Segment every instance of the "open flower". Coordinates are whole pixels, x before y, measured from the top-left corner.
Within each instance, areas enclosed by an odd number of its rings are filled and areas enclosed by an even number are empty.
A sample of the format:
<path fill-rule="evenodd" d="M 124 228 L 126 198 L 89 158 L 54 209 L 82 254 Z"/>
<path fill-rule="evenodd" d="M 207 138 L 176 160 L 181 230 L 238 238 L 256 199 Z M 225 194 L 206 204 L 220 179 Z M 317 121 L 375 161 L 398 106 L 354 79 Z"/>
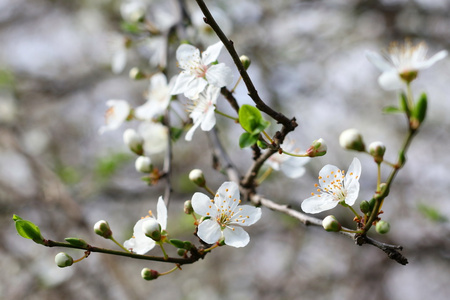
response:
<path fill-rule="evenodd" d="M 214 199 L 211 199 L 203 193 L 195 193 L 191 200 L 192 206 L 197 214 L 210 218 L 205 220 L 199 225 L 197 234 L 200 239 L 209 244 L 213 244 L 223 238 L 225 243 L 230 246 L 238 248 L 246 246 L 250 240 L 250 236 L 241 226 L 249 226 L 257 222 L 261 217 L 261 208 L 248 205 L 239 206 L 240 201 L 239 188 L 235 182 L 228 181 L 223 183 L 218 190 Z"/>
<path fill-rule="evenodd" d="M 447 56 L 448 52 L 444 50 L 437 53 L 429 59 L 425 58 L 428 50 L 427 45 L 423 42 L 413 46 L 408 40 L 403 45 L 399 46 L 396 42 L 391 44 L 388 55 L 384 56 L 371 51 L 367 52 L 367 58 L 379 69 L 383 72 L 378 79 L 379 84 L 383 89 L 388 90 L 400 89 L 404 87 L 405 83 L 409 83 L 417 77 L 419 71 L 430 67 L 438 61 L 443 59 Z"/>
<path fill-rule="evenodd" d="M 215 112 L 215 105 L 220 92 L 220 89 L 209 84 L 208 86 L 204 91 L 200 93 L 198 98 L 196 100 L 192 100 L 192 103 L 189 109 L 191 112 L 189 116 L 193 121 L 193 125 L 186 134 L 185 139 L 190 142 L 194 133 L 196 129 L 200 126 L 203 131 L 210 131 L 214 127 L 216 123 Z"/>
<path fill-rule="evenodd" d="M 143 140 L 143 148 L 144 152 L 147 156 L 159 153 L 165 151 L 167 148 L 169 136 L 169 129 L 165 126 L 160 123 L 148 122 L 143 122 L 138 126 L 138 131 Z"/>
<path fill-rule="evenodd" d="M 150 218 L 156 219 L 155 218 L 150 210 L 149 215 L 140 219 L 135 225 L 133 229 L 133 234 L 132 238 L 124 242 L 124 247 L 135 253 L 140 254 L 144 254 L 153 249 L 156 244 L 154 240 L 146 236 L 144 232 L 143 224 Z M 161 230 L 166 230 L 167 224 L 167 209 L 164 202 L 163 198 L 159 197 L 157 204 L 157 216 L 156 220 L 159 224 L 161 226 Z"/>
<path fill-rule="evenodd" d="M 259 220 L 261 216 L 261 209 L 248 205 L 239 206 L 240 200 L 239 188 L 237 184 L 233 182 L 224 182 L 218 190 L 214 199 L 210 199 L 207 195 L 198 192 L 193 195 L 191 202 L 195 212 L 205 217 L 211 217 L 206 219 L 199 225 L 197 234 L 200 239 L 209 244 L 215 243 L 223 237 L 225 244 L 235 247 L 243 247 L 247 245 L 250 239 L 248 234 L 241 226 L 250 226 Z"/>
<path fill-rule="evenodd" d="M 210 46 L 200 55 L 199 49 L 191 45 L 185 44 L 181 44 L 176 51 L 176 55 L 179 66 L 183 70 L 178 76 L 176 80 L 175 85 L 171 92 L 173 95 L 183 93 L 188 99 L 196 99 L 201 92 L 205 89 L 208 84 L 221 88 L 222 87 L 232 83 L 232 70 L 223 63 L 211 65 L 212 63 L 216 61 L 223 46 L 223 42 L 218 42 Z"/>
<path fill-rule="evenodd" d="M 309 162 L 310 158 L 308 157 L 296 157 L 285 154 L 275 153 L 267 159 L 265 163 L 273 169 L 277 171 L 282 171 L 287 177 L 292 178 L 298 178 L 302 176 L 305 172 L 304 165 Z M 293 141 L 288 141 L 283 144 L 283 150 L 290 153 L 298 153 L 297 149 L 293 149 L 294 145 Z"/>
<path fill-rule="evenodd" d="M 329 165 L 324 166 L 319 173 L 319 186 L 317 183 L 315 186 L 320 194 L 317 195 L 313 193 L 311 197 L 304 200 L 301 205 L 302 210 L 307 213 L 317 213 L 334 208 L 338 204 L 342 202 L 350 206 L 354 204 L 359 194 L 359 179 L 361 172 L 361 166 L 360 161 L 356 158 L 354 158 L 346 174 L 335 166 Z"/>
<path fill-rule="evenodd" d="M 122 123 L 126 121 L 130 114 L 131 108 L 128 102 L 124 100 L 108 100 L 105 104 L 109 107 L 105 115 L 105 121 L 106 125 L 101 127 L 99 130 L 100 135 L 106 131 L 114 130 L 120 127 Z"/>
<path fill-rule="evenodd" d="M 173 85 L 174 81 L 171 80 L 170 84 L 167 83 L 167 79 L 165 75 L 161 73 L 157 73 L 151 77 L 149 91 L 148 95 L 147 102 L 141 106 L 137 107 L 135 110 L 135 116 L 140 119 L 151 121 L 155 116 L 163 114 L 169 105 L 171 98 L 170 90 Z"/>

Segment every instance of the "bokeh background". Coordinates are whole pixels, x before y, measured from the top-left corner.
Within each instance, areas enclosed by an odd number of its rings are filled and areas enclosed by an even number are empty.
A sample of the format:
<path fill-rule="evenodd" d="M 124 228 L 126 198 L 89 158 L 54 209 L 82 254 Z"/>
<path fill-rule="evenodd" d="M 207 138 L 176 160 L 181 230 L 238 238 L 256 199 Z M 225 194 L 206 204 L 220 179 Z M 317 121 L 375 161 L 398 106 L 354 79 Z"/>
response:
<path fill-rule="evenodd" d="M 144 103 L 148 82 L 129 80 L 128 71 L 136 66 L 152 72 L 155 60 L 154 45 L 143 38 L 137 49 L 127 50 L 127 64 L 122 72 L 114 74 L 110 67 L 121 36 L 121 1 L 0 0 L 0 246 L 0 299 L 379 299 L 448 299 L 450 295 L 450 228 L 448 221 L 450 210 L 449 154 L 450 62 L 449 57 L 420 74 L 413 87 L 415 94 L 426 91 L 429 98 L 428 118 L 412 145 L 405 168 L 399 174 L 390 196 L 384 204 L 384 218 L 391 223 L 391 232 L 384 236 L 371 233 L 380 241 L 402 245 L 410 264 L 402 266 L 388 259 L 383 252 L 370 246 L 359 247 L 346 237 L 325 232 L 320 228 L 308 228 L 284 215 L 264 209 L 262 219 L 249 229 L 252 242 L 244 248 L 221 247 L 196 264 L 184 266 L 182 270 L 148 283 L 140 278 L 140 271 L 144 266 L 165 272 L 170 266 L 96 254 L 70 268 L 60 269 L 54 263 L 54 256 L 61 250 L 42 247 L 17 236 L 11 217 L 16 214 L 39 225 L 45 238 L 57 240 L 70 236 L 80 237 L 98 246 L 116 247 L 92 233 L 92 224 L 103 218 L 110 223 L 117 240 L 123 241 L 131 237 L 133 224 L 150 209 L 155 210 L 156 200 L 164 191 L 164 185 L 147 186 L 134 169 L 134 157 L 122 143 L 123 127 L 99 136 L 98 129 L 104 123 L 105 102 L 110 99 L 126 99 L 135 106 Z M 446 0 L 339 0 L 317 1 L 281 0 L 226 0 L 206 2 L 221 15 L 219 23 L 226 28 L 239 53 L 248 55 L 253 60 L 249 70 L 262 99 L 289 116 L 297 116 L 300 126 L 292 135 L 299 147 L 306 150 L 311 141 L 321 137 L 328 142 L 328 155 L 309 162 L 306 173 L 301 179 L 289 179 L 281 173 L 275 173 L 257 190 L 270 199 L 297 207 L 311 192 L 318 172 L 324 164 L 330 163 L 346 169 L 355 155 L 363 164 L 360 199 L 370 199 L 376 183 L 376 168 L 370 157 L 342 150 L 338 144 L 339 133 L 348 128 L 359 128 L 367 142 L 382 141 L 387 145 L 386 159 L 394 161 L 406 130 L 404 117 L 380 113 L 383 107 L 397 104 L 398 93 L 382 91 L 377 82 L 378 70 L 366 60 L 365 50 L 385 51 L 391 41 L 426 41 L 431 53 L 450 48 L 450 3 Z M 211 168 L 212 154 L 205 133 L 199 130 L 190 144 L 182 138 L 173 147 L 172 193 L 168 229 L 172 236 L 195 241 L 191 219 L 183 214 L 182 205 L 197 190 L 186 175 L 192 168 L 203 168 L 211 188 L 216 188 L 227 178 Z M 251 163 L 251 152 L 238 147 L 239 126 L 218 116 L 218 125 L 223 143 L 242 173 Z M 148 17 L 165 20 L 177 17 L 177 1 L 149 1 Z M 239 103 L 251 103 L 242 84 L 235 93 Z M 348 211 L 338 208 L 332 212 L 340 219 L 352 219 Z M 198 14 L 194 1 L 186 1 L 189 12 L 194 20 Z M 219 99 L 220 110 L 232 113 L 225 100 Z M 167 68 L 173 74 L 178 71 L 172 57 Z M 152 157 L 156 165 L 162 166 L 163 154 Z M 220 60 L 232 65 L 228 54 L 223 51 Z M 208 45 L 215 38 L 199 36 L 199 40 Z M 83 254 L 76 251 L 66 251 L 76 258 Z M 174 43 L 168 53 L 177 49 Z"/>

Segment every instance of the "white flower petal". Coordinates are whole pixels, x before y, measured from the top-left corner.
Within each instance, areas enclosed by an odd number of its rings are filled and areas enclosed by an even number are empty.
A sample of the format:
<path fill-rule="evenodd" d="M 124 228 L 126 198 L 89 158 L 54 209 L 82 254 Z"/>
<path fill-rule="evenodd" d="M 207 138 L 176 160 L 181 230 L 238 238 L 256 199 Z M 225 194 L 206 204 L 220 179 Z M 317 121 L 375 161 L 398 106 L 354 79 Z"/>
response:
<path fill-rule="evenodd" d="M 227 227 L 228 228 L 225 228 L 223 232 L 225 240 L 224 240 L 227 245 L 238 248 L 246 246 L 249 242 L 250 238 L 248 234 L 243 228 L 239 227 L 233 227 L 232 229 Z"/>
<path fill-rule="evenodd" d="M 146 218 L 139 220 L 135 225 L 133 229 L 133 237 L 130 239 L 124 242 L 124 247 L 128 249 L 130 249 L 134 252 L 138 254 L 144 254 L 153 249 L 155 245 L 155 241 L 150 238 L 148 238 L 145 234 L 142 229 L 142 225 Z"/>
<path fill-rule="evenodd" d="M 240 198 L 239 187 L 235 182 L 228 181 L 230 182 L 224 182 L 219 188 L 214 199 L 215 202 L 218 207 L 220 202 L 221 204 L 224 200 L 227 202 L 234 202 L 234 198 L 238 202 Z"/>
<path fill-rule="evenodd" d="M 345 176 L 344 181 L 344 185 L 346 188 L 350 188 L 350 186 L 356 182 L 357 183 L 361 174 L 361 164 L 359 160 L 360 159 L 354 158 L 351 164 L 350 165 L 346 175 Z"/>
<path fill-rule="evenodd" d="M 162 230 L 166 230 L 167 228 L 167 214 L 168 216 L 167 208 L 163 199 L 162 196 L 160 196 L 157 203 L 157 221 L 161 226 Z"/>
<path fill-rule="evenodd" d="M 212 106 L 206 113 L 204 116 L 203 120 L 201 123 L 201 129 L 204 131 L 210 131 L 215 125 L 216 124 L 215 111 L 214 107 Z"/>
<path fill-rule="evenodd" d="M 392 71 L 382 73 L 378 79 L 378 82 L 381 87 L 386 90 L 392 90 L 401 89 L 405 87 L 405 83 L 401 78 L 396 70 L 392 70 Z"/>
<path fill-rule="evenodd" d="M 305 172 L 306 170 L 303 166 L 310 161 L 310 157 L 290 157 L 290 158 L 282 163 L 281 164 L 280 168 L 287 177 L 292 178 L 298 178 L 302 176 Z"/>
<path fill-rule="evenodd" d="M 220 88 L 231 84 L 233 80 L 233 77 L 232 70 L 227 66 L 223 63 L 218 63 L 220 64 L 210 66 L 207 71 L 205 76 L 208 83 Z"/>
<path fill-rule="evenodd" d="M 191 200 L 191 204 L 194 210 L 194 212 L 202 216 L 209 216 L 213 218 L 217 215 L 217 208 L 208 196 L 202 193 L 198 192 L 196 192 L 193 196 Z"/>
<path fill-rule="evenodd" d="M 177 60 L 178 61 L 181 68 L 186 69 L 185 65 L 190 63 L 193 60 L 199 63 L 200 61 L 200 50 L 195 47 L 191 45 L 187 44 L 181 44 L 178 48 L 176 52 L 176 56 Z"/>
<path fill-rule="evenodd" d="M 208 65 L 212 63 L 217 60 L 223 47 L 223 43 L 220 41 L 208 47 L 202 54 L 202 60 L 203 64 Z"/>
<path fill-rule="evenodd" d="M 212 244 L 217 242 L 221 237 L 222 236 L 221 229 L 218 223 L 214 220 L 206 219 L 208 220 L 204 220 L 198 227 L 198 231 L 197 234 L 200 239 L 209 244 Z"/>
<path fill-rule="evenodd" d="M 248 226 L 252 225 L 258 221 L 261 217 L 262 212 L 261 208 L 248 205 L 242 205 L 244 206 L 240 206 L 234 211 L 237 212 L 233 215 L 233 219 L 229 223 L 241 226 Z"/>
<path fill-rule="evenodd" d="M 196 78 L 194 77 L 188 73 L 183 71 L 176 78 L 175 83 L 171 91 L 171 95 L 175 95 L 183 93 L 189 88 L 189 84 Z"/>
<path fill-rule="evenodd" d="M 421 69 L 425 69 L 430 67 L 438 61 L 444 59 L 446 56 L 447 58 L 448 53 L 446 50 L 442 50 L 434 55 L 432 57 L 425 61 L 416 68 Z"/>
<path fill-rule="evenodd" d="M 390 71 L 394 69 L 395 70 L 393 67 L 384 57 L 377 53 L 372 51 L 366 51 L 366 55 L 367 59 L 381 71 L 383 72 Z"/>
<path fill-rule="evenodd" d="M 319 213 L 323 211 L 331 209 L 337 206 L 338 202 L 334 200 L 333 196 L 332 196 L 328 194 L 323 194 L 319 195 L 316 195 L 306 199 L 302 202 L 301 207 L 304 212 L 312 214 Z"/>
<path fill-rule="evenodd" d="M 201 78 L 195 78 L 194 76 L 194 80 L 190 81 L 187 88 L 184 92 L 184 94 L 187 98 L 192 99 L 196 99 L 198 98 L 200 93 L 204 91 L 208 83 L 205 79 Z"/>
<path fill-rule="evenodd" d="M 196 129 L 200 126 L 201 122 L 202 121 L 196 121 L 198 122 L 194 122 L 193 126 L 189 129 L 185 136 L 185 140 L 187 141 L 191 141 L 194 133 Z"/>
<path fill-rule="evenodd" d="M 328 186 L 333 184 L 330 183 L 336 179 L 330 174 L 337 174 L 339 173 L 339 169 L 335 166 L 334 165 L 326 164 L 319 172 L 319 183 L 322 188 L 328 187 Z"/>

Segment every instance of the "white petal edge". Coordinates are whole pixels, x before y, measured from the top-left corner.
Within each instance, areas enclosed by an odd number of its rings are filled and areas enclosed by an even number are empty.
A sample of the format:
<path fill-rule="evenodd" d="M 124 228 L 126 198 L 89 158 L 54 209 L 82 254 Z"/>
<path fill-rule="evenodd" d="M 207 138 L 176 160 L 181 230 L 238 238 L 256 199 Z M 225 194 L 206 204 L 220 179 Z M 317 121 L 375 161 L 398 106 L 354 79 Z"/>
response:
<path fill-rule="evenodd" d="M 194 210 L 194 212 L 202 216 L 210 216 L 214 218 L 216 215 L 216 207 L 211 201 L 210 197 L 202 193 L 198 192 L 196 192 L 191 199 L 191 204 Z"/>
<path fill-rule="evenodd" d="M 162 196 L 160 196 L 157 203 L 157 220 L 163 230 L 165 230 L 167 227 L 167 217 L 168 215 L 167 208 L 164 201 Z"/>
<path fill-rule="evenodd" d="M 320 197 L 317 195 L 311 197 L 304 200 L 301 205 L 302 210 L 306 213 L 314 214 L 317 213 L 334 208 L 338 205 L 338 201 L 335 201 L 331 195 L 323 194 L 321 194 Z"/>
<path fill-rule="evenodd" d="M 215 220 L 208 219 L 204 221 L 198 226 L 198 230 L 197 234 L 200 239 L 209 244 L 213 244 L 217 242 L 221 237 L 222 235 L 221 231 L 220 226 Z"/>
<path fill-rule="evenodd" d="M 233 227 L 233 229 L 226 227 L 223 232 L 225 240 L 225 244 L 234 247 L 238 248 L 246 246 L 249 243 L 250 239 L 249 235 L 243 228 L 239 227 Z"/>

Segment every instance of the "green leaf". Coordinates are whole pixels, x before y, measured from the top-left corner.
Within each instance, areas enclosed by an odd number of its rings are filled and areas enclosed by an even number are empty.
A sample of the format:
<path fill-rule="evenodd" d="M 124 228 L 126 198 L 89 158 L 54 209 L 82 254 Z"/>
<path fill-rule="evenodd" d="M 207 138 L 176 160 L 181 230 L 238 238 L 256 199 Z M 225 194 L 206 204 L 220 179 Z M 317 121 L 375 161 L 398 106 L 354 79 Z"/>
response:
<path fill-rule="evenodd" d="M 183 132 L 183 130 L 182 128 L 172 127 L 170 129 L 170 135 L 173 142 L 176 142 L 181 136 Z"/>
<path fill-rule="evenodd" d="M 399 113 L 403 113 L 404 111 L 397 107 L 393 106 L 383 107 L 383 112 L 388 114 Z"/>
<path fill-rule="evenodd" d="M 72 245 L 82 247 L 86 247 L 88 245 L 87 242 L 82 239 L 78 238 L 69 237 L 64 239 Z"/>
<path fill-rule="evenodd" d="M 405 112 L 408 116 L 410 115 L 410 111 L 409 110 L 407 97 L 405 93 L 403 91 L 400 95 L 399 103 L 399 107 L 400 111 Z"/>
<path fill-rule="evenodd" d="M 244 105 L 240 106 L 239 113 L 239 121 L 244 130 L 254 135 L 258 134 L 270 125 L 270 122 L 264 120 L 260 112 L 257 108 L 250 105 Z"/>
<path fill-rule="evenodd" d="M 413 115 L 419 122 L 420 123 L 422 123 L 424 120 L 426 115 L 427 107 L 427 95 L 424 93 L 422 93 L 417 103 L 414 108 Z"/>
<path fill-rule="evenodd" d="M 178 248 L 184 248 L 185 244 L 185 242 L 181 240 L 175 239 L 171 239 L 170 238 L 169 243 Z"/>
<path fill-rule="evenodd" d="M 418 204 L 418 210 L 426 217 L 431 220 L 435 222 L 447 222 L 448 220 L 445 216 L 440 213 L 438 209 L 435 208 L 425 204 Z"/>
<path fill-rule="evenodd" d="M 247 132 L 245 132 L 240 136 L 239 141 L 239 146 L 242 148 L 250 147 L 258 141 L 258 135 L 253 135 Z"/>
<path fill-rule="evenodd" d="M 25 238 L 30 239 L 39 244 L 43 244 L 44 243 L 44 239 L 40 232 L 40 230 L 36 225 L 29 221 L 25 220 L 24 220 L 16 215 L 15 216 L 14 214 L 13 219 L 15 222 L 16 229 L 19 234 L 20 235 Z"/>

